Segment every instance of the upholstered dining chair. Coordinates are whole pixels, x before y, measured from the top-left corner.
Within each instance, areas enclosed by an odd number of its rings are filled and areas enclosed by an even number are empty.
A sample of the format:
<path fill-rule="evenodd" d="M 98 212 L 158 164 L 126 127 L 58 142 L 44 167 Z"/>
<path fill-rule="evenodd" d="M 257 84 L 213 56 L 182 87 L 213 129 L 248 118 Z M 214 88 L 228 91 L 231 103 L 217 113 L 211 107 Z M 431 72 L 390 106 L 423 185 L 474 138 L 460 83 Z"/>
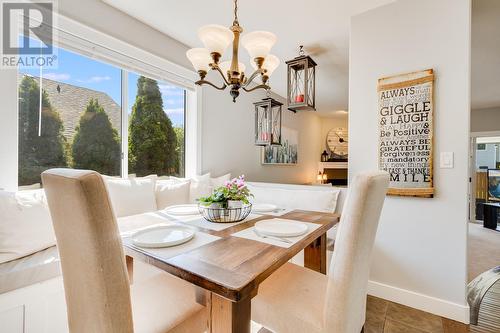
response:
<path fill-rule="evenodd" d="M 52 169 L 42 173 L 42 178 L 54 226 L 61 262 L 67 307 L 68 322 L 70 332 L 83 333 L 113 333 L 150 332 L 154 333 L 173 332 L 203 332 L 207 329 L 206 309 L 195 302 L 195 292 L 192 286 L 166 273 L 160 272 L 130 286 L 121 239 L 105 185 L 101 176 L 95 171 L 64 169 Z"/>
<path fill-rule="evenodd" d="M 276 333 L 328 332 L 335 333 L 359 333 L 363 330 L 365 319 L 367 288 L 371 255 L 379 220 L 389 181 L 387 172 L 369 172 L 356 175 L 349 187 L 349 193 L 342 214 L 328 276 L 290 263 L 286 264 L 274 273 L 260 285 L 258 295 L 252 299 L 252 319 Z"/>

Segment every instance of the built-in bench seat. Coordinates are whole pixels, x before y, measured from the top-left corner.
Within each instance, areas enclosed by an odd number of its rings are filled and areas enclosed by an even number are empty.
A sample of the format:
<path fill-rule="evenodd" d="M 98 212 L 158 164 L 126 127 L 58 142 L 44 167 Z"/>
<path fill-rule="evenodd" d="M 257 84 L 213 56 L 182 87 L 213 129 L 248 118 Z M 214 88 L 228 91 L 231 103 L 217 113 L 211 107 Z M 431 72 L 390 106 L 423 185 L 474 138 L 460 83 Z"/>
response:
<path fill-rule="evenodd" d="M 61 275 L 60 260 L 56 245 L 51 247 L 46 249 L 16 260 L 14 260 L 0 264 L 0 294 L 48 280 Z"/>

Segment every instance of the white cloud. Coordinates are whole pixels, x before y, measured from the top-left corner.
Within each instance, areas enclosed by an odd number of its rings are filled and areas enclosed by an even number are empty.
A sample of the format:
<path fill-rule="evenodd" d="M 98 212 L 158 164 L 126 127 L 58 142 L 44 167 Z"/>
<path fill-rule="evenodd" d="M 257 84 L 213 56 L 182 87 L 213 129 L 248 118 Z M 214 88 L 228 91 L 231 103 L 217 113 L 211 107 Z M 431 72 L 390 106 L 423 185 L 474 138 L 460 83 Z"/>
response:
<path fill-rule="evenodd" d="M 93 76 L 89 78 L 84 80 L 77 80 L 78 82 L 85 83 L 99 83 L 99 82 L 111 80 L 111 77 L 109 76 Z"/>
<path fill-rule="evenodd" d="M 42 76 L 47 79 L 53 80 L 56 81 L 66 81 L 70 79 L 70 74 L 64 73 L 44 73 Z"/>
<path fill-rule="evenodd" d="M 180 88 L 172 85 L 164 84 L 160 84 L 158 85 L 161 93 L 165 96 L 183 96 L 183 93 L 184 95 L 183 89 Z"/>
<path fill-rule="evenodd" d="M 176 108 L 174 109 L 164 109 L 164 112 L 168 115 L 180 115 L 184 114 L 184 108 Z"/>

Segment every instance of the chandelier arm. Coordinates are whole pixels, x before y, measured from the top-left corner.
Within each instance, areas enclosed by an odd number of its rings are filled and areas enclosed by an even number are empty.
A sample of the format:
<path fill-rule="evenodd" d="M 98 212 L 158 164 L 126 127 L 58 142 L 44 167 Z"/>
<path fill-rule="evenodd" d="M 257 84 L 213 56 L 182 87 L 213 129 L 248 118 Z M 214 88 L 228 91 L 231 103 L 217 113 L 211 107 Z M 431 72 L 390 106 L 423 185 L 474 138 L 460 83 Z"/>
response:
<path fill-rule="evenodd" d="M 247 87 L 242 87 L 242 89 L 246 92 L 251 92 L 255 90 L 260 89 L 270 90 L 272 88 L 268 85 L 264 84 L 259 84 L 261 85 L 258 85 L 250 89 L 245 88 Z"/>
<path fill-rule="evenodd" d="M 256 78 L 254 77 L 258 76 L 259 74 L 263 74 L 263 70 L 262 69 L 258 69 L 254 71 L 250 77 L 248 77 L 246 84 L 243 86 L 246 87 Z"/>
<path fill-rule="evenodd" d="M 202 85 L 204 84 L 209 85 L 218 90 L 226 90 L 224 89 L 228 86 L 225 84 L 222 85 L 224 86 L 219 87 L 209 81 L 205 80 L 199 80 L 194 83 L 198 85 Z"/>
<path fill-rule="evenodd" d="M 225 85 L 230 85 L 230 83 L 226 78 L 224 74 L 220 68 L 218 67 L 220 66 L 216 66 L 212 67 L 213 70 L 217 70 L 221 76 L 224 81 Z"/>

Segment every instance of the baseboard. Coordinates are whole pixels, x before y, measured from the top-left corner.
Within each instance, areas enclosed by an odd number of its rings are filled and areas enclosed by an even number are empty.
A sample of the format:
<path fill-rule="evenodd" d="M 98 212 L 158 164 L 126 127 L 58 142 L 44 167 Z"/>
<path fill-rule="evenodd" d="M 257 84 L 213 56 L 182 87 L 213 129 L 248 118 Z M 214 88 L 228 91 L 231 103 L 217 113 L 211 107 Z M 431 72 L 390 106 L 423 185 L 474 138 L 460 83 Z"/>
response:
<path fill-rule="evenodd" d="M 450 319 L 467 324 L 469 324 L 469 307 L 467 304 L 466 306 L 429 296 L 377 282 L 373 281 L 369 281 L 368 286 L 368 294 L 373 296 L 391 301 L 434 314 Z"/>

